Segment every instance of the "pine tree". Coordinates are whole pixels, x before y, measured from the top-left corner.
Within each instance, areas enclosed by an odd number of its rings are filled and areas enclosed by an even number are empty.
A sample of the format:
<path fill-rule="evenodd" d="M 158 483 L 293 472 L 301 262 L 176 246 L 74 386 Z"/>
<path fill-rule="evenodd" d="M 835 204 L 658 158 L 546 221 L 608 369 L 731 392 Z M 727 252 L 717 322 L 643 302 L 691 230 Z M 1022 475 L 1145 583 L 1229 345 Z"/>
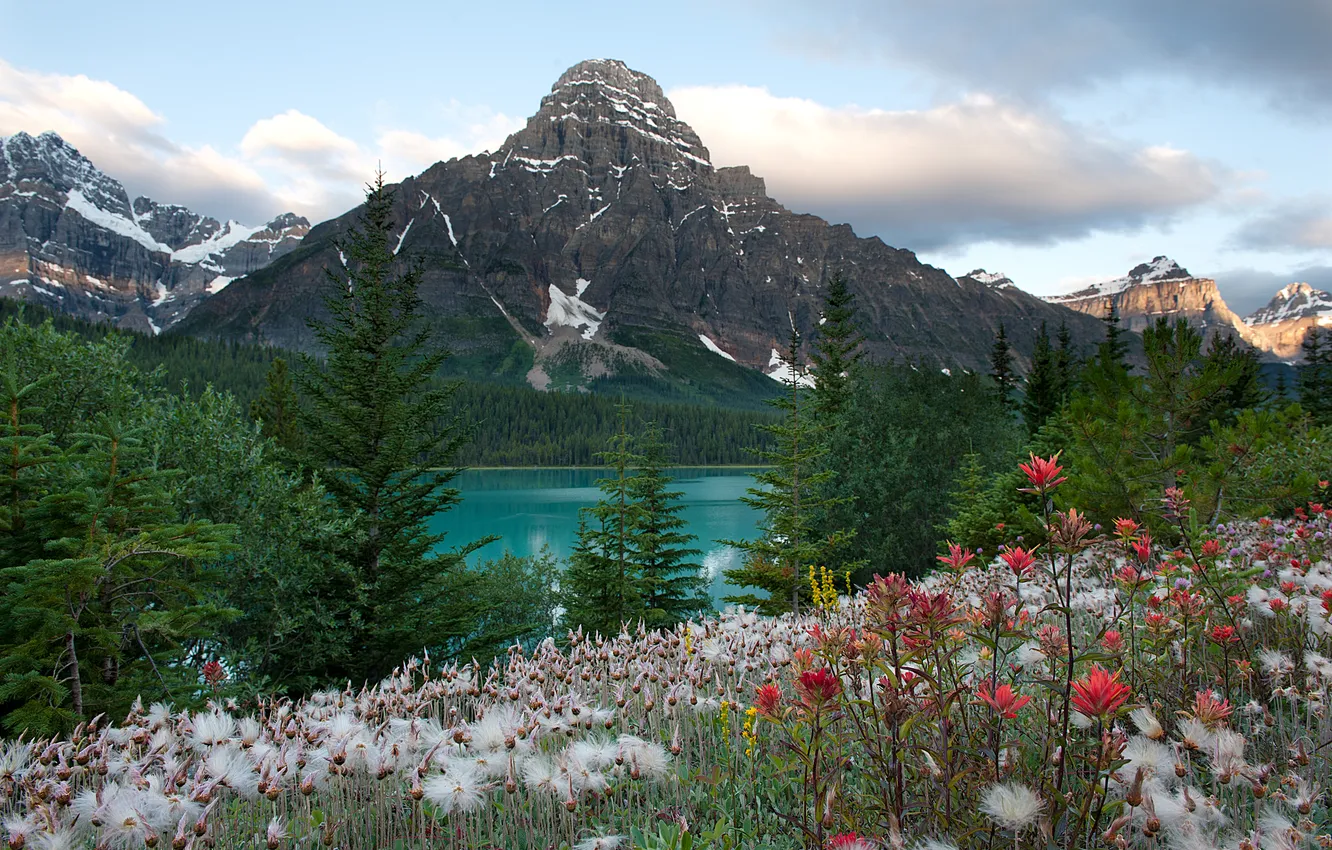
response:
<path fill-rule="evenodd" d="M 698 538 L 681 530 L 688 524 L 678 515 L 685 507 L 680 501 L 683 492 L 668 490 L 672 480 L 664 471 L 669 462 L 668 448 L 656 423 L 649 423 L 639 443 L 639 466 L 636 475 L 628 482 L 635 509 L 631 543 L 631 556 L 638 574 L 638 594 L 648 628 L 669 628 L 711 607 L 700 565 L 690 560 L 702 553 L 689 545 Z"/>
<path fill-rule="evenodd" d="M 1011 348 L 1003 322 L 1001 321 L 991 349 L 990 360 L 991 369 L 990 376 L 994 381 L 999 398 L 1004 408 L 1011 412 L 1017 412 L 1017 404 L 1014 398 L 1016 379 L 1013 368 L 1013 360 Z"/>
<path fill-rule="evenodd" d="M 1058 344 L 1054 355 L 1055 371 L 1057 382 L 1057 395 L 1061 403 L 1068 400 L 1076 386 L 1077 373 L 1081 365 L 1077 354 L 1073 347 L 1072 336 L 1066 322 L 1061 321 L 1057 339 Z"/>
<path fill-rule="evenodd" d="M 1297 388 L 1301 405 L 1318 424 L 1332 424 L 1332 332 L 1325 332 L 1317 326 L 1308 329 L 1302 344 L 1303 361 L 1298 368 Z"/>
<path fill-rule="evenodd" d="M 167 699 L 174 698 L 173 688 L 194 686 L 195 670 L 177 663 L 183 643 L 211 637 L 232 614 L 211 602 L 206 592 L 216 581 L 197 566 L 228 550 L 235 528 L 199 520 L 177 522 L 167 484 L 168 474 L 153 468 L 137 428 L 125 427 L 112 410 L 100 418 L 97 429 L 79 435 L 75 446 L 60 456 L 46 492 L 27 518 L 45 542 L 42 557 L 0 568 L 7 614 L 0 702 L 8 710 L 3 722 L 10 731 L 50 732 L 97 713 L 125 710 L 135 695 L 155 692 Z"/>
<path fill-rule="evenodd" d="M 1032 366 L 1025 380 L 1022 416 L 1030 435 L 1034 435 L 1053 413 L 1058 410 L 1061 401 L 1060 380 L 1055 352 L 1051 347 L 1045 323 L 1043 321 L 1036 339 L 1032 357 Z"/>
<path fill-rule="evenodd" d="M 428 532 L 429 519 L 459 502 L 458 491 L 448 485 L 458 472 L 452 467 L 464 436 L 453 411 L 456 386 L 439 384 L 436 377 L 449 352 L 426 327 L 418 289 L 421 268 L 397 268 L 393 247 L 392 195 L 380 173 L 368 190 L 361 220 L 338 246 L 346 265 L 326 270 L 328 292 L 323 300 L 331 318 L 309 324 L 328 354 L 324 366 L 307 357 L 297 382 L 307 402 L 299 411 L 310 457 L 354 531 L 338 542 L 339 554 L 355 575 L 347 592 L 354 603 L 352 655 L 345 670 L 328 671 L 361 682 L 383 676 L 412 652 L 441 647 L 469 631 L 472 613 L 449 589 L 448 582 L 474 544 L 444 554 L 435 551 L 443 536 Z"/>
<path fill-rule="evenodd" d="M 286 360 L 280 357 L 274 359 L 265 377 L 265 388 L 258 398 L 251 402 L 250 409 L 251 418 L 261 423 L 261 434 L 270 438 L 281 448 L 290 452 L 300 452 L 304 442 L 299 420 L 299 404 Z"/>
<path fill-rule="evenodd" d="M 753 606 L 767 614 L 799 610 L 810 591 L 802 571 L 817 565 L 829 550 L 845 544 L 845 537 L 817 538 L 811 533 L 812 516 L 827 510 L 832 500 L 822 493 L 831 473 L 822 462 L 825 453 L 803 384 L 809 379 L 800 359 L 800 335 L 793 329 L 786 360 L 790 372 L 783 382 L 787 391 L 771 403 L 785 414 L 782 423 L 758 426 L 774 437 L 774 447 L 756 453 L 769 467 L 754 476 L 756 484 L 741 501 L 762 512 L 759 538 L 752 541 L 722 541 L 743 551 L 743 566 L 726 571 L 727 578 L 738 587 L 753 587 L 767 593 L 763 598 L 753 593 L 727 597 L 726 601 Z"/>
<path fill-rule="evenodd" d="M 813 402 L 814 413 L 821 423 L 831 425 L 834 418 L 840 414 L 849 390 L 851 369 L 860 359 L 859 347 L 862 339 L 855 325 L 854 298 L 839 272 L 832 277 L 824 296 L 818 335 L 810 355 L 810 374 L 814 381 Z"/>
<path fill-rule="evenodd" d="M 634 560 L 640 511 L 634 500 L 632 473 L 643 461 L 633 450 L 634 439 L 627 429 L 631 408 L 622 401 L 618 407 L 618 429 L 607 450 L 596 456 L 612 470 L 612 474 L 595 482 L 604 495 L 595 506 L 581 510 L 577 539 L 561 587 L 565 610 L 564 621 L 568 627 L 609 635 L 617 634 L 623 624 L 639 619 L 644 613 L 639 570 Z"/>
<path fill-rule="evenodd" d="M 1128 350 L 1128 344 L 1124 338 L 1125 332 L 1120 326 L 1120 319 L 1116 305 L 1111 302 L 1109 311 L 1103 321 L 1106 327 L 1106 335 L 1098 350 L 1099 365 L 1108 369 L 1115 369 L 1126 372 L 1128 368 L 1126 359 Z"/>

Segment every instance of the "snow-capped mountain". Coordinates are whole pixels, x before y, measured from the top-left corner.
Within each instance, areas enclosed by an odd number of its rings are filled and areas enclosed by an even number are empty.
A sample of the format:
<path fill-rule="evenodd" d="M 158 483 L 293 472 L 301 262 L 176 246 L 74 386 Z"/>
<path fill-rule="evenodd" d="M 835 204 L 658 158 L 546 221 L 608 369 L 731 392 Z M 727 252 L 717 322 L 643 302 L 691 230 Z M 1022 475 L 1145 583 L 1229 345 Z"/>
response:
<path fill-rule="evenodd" d="M 1282 288 L 1266 306 L 1245 317 L 1244 322 L 1256 344 L 1283 360 L 1295 360 L 1301 356 L 1301 346 L 1309 330 L 1314 327 L 1332 327 L 1332 294 L 1312 287 L 1306 283 L 1292 283 Z"/>
<path fill-rule="evenodd" d="M 1246 326 L 1229 308 L 1220 294 L 1214 279 L 1195 277 L 1173 260 L 1164 256 L 1156 256 L 1151 262 L 1137 265 L 1124 276 L 1098 283 L 1069 294 L 1050 297 L 1050 301 L 1099 318 L 1107 318 L 1113 306 L 1125 328 L 1138 332 L 1152 324 L 1161 316 L 1182 317 L 1209 335 L 1219 332 L 1233 333 L 1248 342 L 1250 335 Z"/>
<path fill-rule="evenodd" d="M 34 137 L 22 132 L 0 140 L 0 296 L 32 300 L 62 312 L 154 334 L 182 318 L 195 304 L 224 288 L 232 279 L 261 268 L 296 247 L 309 229 L 308 220 L 288 213 L 258 227 L 201 216 L 184 207 L 160 204 L 142 196 L 131 201 L 122 184 L 103 172 L 54 132 Z"/>
<path fill-rule="evenodd" d="M 1102 324 L 995 281 L 955 280 L 944 270 L 922 264 L 912 252 L 856 235 L 850 226 L 791 211 L 767 195 L 764 180 L 743 166 L 716 167 L 698 134 L 680 118 L 656 81 L 616 60 L 589 60 L 573 66 L 558 78 L 531 118 L 496 150 L 442 162 L 394 187 L 394 223 L 399 262 L 422 263 L 421 296 L 455 348 L 477 372 L 500 374 L 522 362 L 532 386 L 589 388 L 623 376 L 646 381 L 665 380 L 716 397 L 772 387 L 767 378 L 786 374 L 782 360 L 793 326 L 809 340 L 816 336 L 824 287 L 834 274 L 842 274 L 856 299 L 869 357 L 918 359 L 943 366 L 985 370 L 994 334 L 1002 321 L 1018 352 L 1031 352 L 1039 325 L 1067 323 L 1078 345 L 1088 350 L 1103 336 Z M 323 268 L 339 263 L 335 241 L 360 212 L 356 210 L 314 228 L 299 251 L 232 285 L 188 316 L 181 331 L 231 339 L 257 339 L 298 349 L 314 346 L 304 319 L 322 315 Z"/>
<path fill-rule="evenodd" d="M 972 271 L 959 277 L 959 281 L 963 278 L 967 278 L 995 289 L 1004 289 L 1014 287 L 1014 282 L 1003 272 L 991 273 L 982 268 Z"/>

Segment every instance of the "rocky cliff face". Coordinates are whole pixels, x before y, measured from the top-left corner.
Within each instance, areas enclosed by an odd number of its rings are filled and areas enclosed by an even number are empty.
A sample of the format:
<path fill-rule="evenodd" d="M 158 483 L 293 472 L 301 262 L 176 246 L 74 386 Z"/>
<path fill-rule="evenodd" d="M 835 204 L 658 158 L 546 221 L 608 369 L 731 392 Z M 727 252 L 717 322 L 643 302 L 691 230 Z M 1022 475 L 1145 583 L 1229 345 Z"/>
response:
<path fill-rule="evenodd" d="M 256 270 L 293 249 L 309 229 L 308 221 L 288 213 L 258 228 L 201 216 L 183 207 L 162 205 L 143 197 L 130 200 L 122 184 L 102 172 L 53 132 L 36 136 L 20 133 L 0 140 L 0 296 L 33 300 L 59 311 L 144 332 L 157 332 L 175 322 L 196 304 L 225 287 L 232 279 Z"/>
<path fill-rule="evenodd" d="M 1102 337 L 1102 323 L 1010 288 L 999 288 L 921 264 L 912 252 L 856 236 L 850 227 L 791 212 L 768 196 L 763 180 L 744 167 L 716 168 L 698 135 L 679 119 L 656 81 L 611 59 L 578 63 L 559 78 L 525 128 L 508 138 L 499 150 L 440 163 L 395 187 L 398 258 L 424 266 L 422 295 L 460 353 L 482 371 L 508 368 L 521 348 L 531 352 L 529 381 L 538 386 L 582 385 L 600 375 L 667 371 L 686 381 L 692 371 L 749 367 L 770 373 L 782 370 L 779 357 L 793 326 L 807 334 L 817 328 L 822 290 L 833 273 L 845 275 L 857 301 L 869 353 L 983 370 L 997 324 L 1002 320 L 1019 348 L 1029 350 L 1038 324 L 1066 321 L 1087 347 Z M 269 341 L 298 349 L 313 346 L 303 320 L 321 312 L 322 268 L 340 262 L 332 241 L 360 215 L 357 209 L 313 229 L 299 250 L 201 304 L 180 327 L 187 333 Z"/>
<path fill-rule="evenodd" d="M 1253 343 L 1283 360 L 1296 361 L 1302 356 L 1301 346 L 1309 330 L 1315 327 L 1332 328 L 1332 294 L 1314 288 L 1305 283 L 1292 283 L 1281 289 L 1267 305 L 1243 319 Z"/>
<path fill-rule="evenodd" d="M 1195 277 L 1173 260 L 1159 255 L 1149 263 L 1139 264 L 1123 277 L 1100 283 L 1066 295 L 1053 297 L 1050 301 L 1098 318 L 1106 318 L 1113 308 L 1118 312 L 1122 327 L 1139 332 L 1162 316 L 1185 318 L 1208 336 L 1218 333 L 1230 333 L 1252 343 L 1248 327 L 1225 303 L 1213 279 Z"/>

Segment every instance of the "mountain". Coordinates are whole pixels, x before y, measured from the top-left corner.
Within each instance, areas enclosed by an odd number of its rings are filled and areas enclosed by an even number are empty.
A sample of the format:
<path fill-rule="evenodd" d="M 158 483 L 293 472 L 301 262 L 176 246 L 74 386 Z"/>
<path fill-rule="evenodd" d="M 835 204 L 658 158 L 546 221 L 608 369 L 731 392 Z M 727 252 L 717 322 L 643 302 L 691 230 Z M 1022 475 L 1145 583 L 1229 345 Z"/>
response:
<path fill-rule="evenodd" d="M 497 150 L 437 164 L 395 186 L 397 254 L 400 262 L 423 265 L 422 297 L 458 355 L 455 362 L 475 376 L 527 381 L 538 387 L 603 388 L 618 381 L 660 381 L 699 390 L 709 383 L 735 391 L 754 389 L 752 370 L 781 374 L 780 354 L 793 326 L 808 335 L 818 327 L 820 295 L 831 275 L 841 272 L 855 295 L 870 355 L 919 358 L 942 365 L 988 370 L 988 350 L 1001 320 L 1019 349 L 1030 351 L 1039 322 L 1068 322 L 1077 341 L 1088 349 L 1103 336 L 1102 324 L 1012 288 L 997 288 L 922 264 L 912 252 L 856 235 L 849 226 L 790 211 L 768 195 L 763 179 L 744 167 L 715 167 L 699 135 L 681 120 L 656 81 L 611 59 L 576 64 L 560 77 L 525 126 Z M 360 208 L 313 228 L 299 249 L 199 305 L 180 325 L 181 333 L 268 341 L 302 350 L 314 346 L 305 318 L 322 313 L 323 268 L 340 262 L 334 242 L 360 215 Z"/>
<path fill-rule="evenodd" d="M 254 271 L 294 249 L 309 229 L 308 221 L 289 212 L 258 228 L 201 216 L 184 207 L 160 204 L 142 196 L 131 200 L 122 184 L 98 169 L 57 134 L 48 132 L 35 137 L 22 132 L 0 140 L 0 296 L 35 301 L 58 311 L 143 332 L 157 332 L 175 322 L 199 302 L 226 287 L 234 279 Z"/>
<path fill-rule="evenodd" d="M 1332 328 L 1332 294 L 1312 287 L 1306 283 L 1292 283 L 1282 288 L 1266 306 L 1245 317 L 1244 322 L 1253 343 L 1283 360 L 1292 361 L 1301 357 L 1301 346 L 1309 330 L 1314 327 Z"/>
<path fill-rule="evenodd" d="M 1195 277 L 1173 260 L 1164 256 L 1157 256 L 1149 263 L 1139 264 L 1122 277 L 1092 285 L 1076 292 L 1049 298 L 1051 302 L 1100 318 L 1108 316 L 1112 306 L 1117 310 L 1123 327 L 1138 332 L 1154 323 L 1159 316 L 1182 317 L 1209 335 L 1222 331 L 1233 333 L 1248 341 L 1249 335 L 1243 321 L 1228 308 L 1213 279 Z"/>
<path fill-rule="evenodd" d="M 995 289 L 1007 289 L 1015 286 L 1014 282 L 1004 273 L 991 273 L 982 268 L 974 270 L 958 279 L 967 278 Z"/>

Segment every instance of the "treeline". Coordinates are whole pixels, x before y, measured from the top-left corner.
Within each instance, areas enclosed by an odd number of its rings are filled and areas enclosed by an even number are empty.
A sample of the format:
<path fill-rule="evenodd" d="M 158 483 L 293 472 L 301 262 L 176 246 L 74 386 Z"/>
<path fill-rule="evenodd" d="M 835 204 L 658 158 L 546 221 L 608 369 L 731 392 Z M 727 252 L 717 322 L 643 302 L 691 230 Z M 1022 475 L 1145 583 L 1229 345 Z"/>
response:
<path fill-rule="evenodd" d="M 541 392 L 529 387 L 463 382 L 454 397 L 455 405 L 448 413 L 472 428 L 469 441 L 460 449 L 457 462 L 469 466 L 588 466 L 616 432 L 616 398 L 580 393 Z M 108 325 L 89 322 L 0 298 L 0 319 L 13 316 L 33 325 L 50 320 L 56 330 L 93 342 L 115 336 L 130 340 L 123 359 L 143 373 L 157 375 L 162 386 L 175 392 L 184 384 L 196 398 L 209 384 L 217 391 L 233 394 L 244 411 L 263 393 L 267 373 L 277 357 L 293 361 L 294 355 L 269 347 L 164 334 L 156 337 L 117 331 Z M 771 413 L 686 403 L 644 400 L 635 402 L 639 416 L 658 422 L 674 448 L 675 463 L 691 466 L 752 464 L 752 448 L 764 448 L 764 435 L 753 426 L 773 420 Z"/>

